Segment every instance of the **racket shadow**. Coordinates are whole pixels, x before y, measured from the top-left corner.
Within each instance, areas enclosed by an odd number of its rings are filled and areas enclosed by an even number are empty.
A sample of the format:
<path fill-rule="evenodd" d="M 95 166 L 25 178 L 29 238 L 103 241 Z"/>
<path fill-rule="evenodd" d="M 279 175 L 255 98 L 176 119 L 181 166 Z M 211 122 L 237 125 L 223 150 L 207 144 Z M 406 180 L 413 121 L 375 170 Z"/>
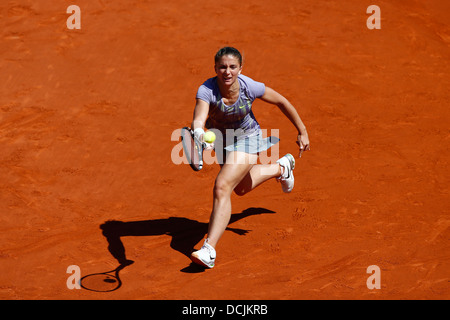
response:
<path fill-rule="evenodd" d="M 119 272 L 124 268 L 134 262 L 129 260 L 126 264 L 120 264 L 117 268 L 113 270 L 100 273 L 96 273 L 90 274 L 85 276 L 80 279 L 80 284 L 82 288 L 90 291 L 101 292 L 110 292 L 114 291 L 118 289 L 122 286 L 122 282 L 119 276 Z"/>
<path fill-rule="evenodd" d="M 129 236 L 151 236 L 168 235 L 172 237 L 170 247 L 188 257 L 192 253 L 194 246 L 204 238 L 208 230 L 208 223 L 201 222 L 183 217 L 171 217 L 164 219 L 160 219 L 126 222 L 113 220 L 104 222 L 100 227 L 108 243 L 108 249 L 112 256 L 119 262 L 120 266 L 125 266 L 134 262 L 126 258 L 126 250 L 121 238 Z M 232 214 L 229 224 L 233 223 L 249 216 L 264 214 L 272 214 L 276 212 L 263 208 L 248 208 L 240 213 Z M 192 273 L 205 271 L 204 269 L 192 264 L 190 266 L 182 269 L 182 272 Z M 226 231 L 230 231 L 243 236 L 251 230 L 227 227 Z"/>

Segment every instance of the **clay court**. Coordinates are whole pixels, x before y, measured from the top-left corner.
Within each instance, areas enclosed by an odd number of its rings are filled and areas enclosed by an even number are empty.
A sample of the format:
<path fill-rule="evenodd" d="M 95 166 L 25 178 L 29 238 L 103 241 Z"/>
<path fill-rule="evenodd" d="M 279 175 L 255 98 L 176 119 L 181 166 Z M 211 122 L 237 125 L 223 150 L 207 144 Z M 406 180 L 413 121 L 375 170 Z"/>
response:
<path fill-rule="evenodd" d="M 450 299 L 450 177 L 449 173 L 450 141 L 450 30 L 448 1 L 302 1 L 294 0 L 204 1 L 100 0 L 52 1 L 10 0 L 0 3 L 0 93 L 0 231 L 0 299 L 12 299 L 213 299 Z M 212 189 L 219 165 L 209 165 L 197 174 L 186 165 L 175 165 L 170 157 L 179 144 L 172 132 L 191 123 L 198 85 L 214 75 L 213 56 L 221 46 L 236 46 L 244 54 L 244 74 L 275 89 L 294 103 L 308 129 L 312 149 L 297 160 L 294 191 L 285 195 L 274 179 L 241 198 L 233 194 L 232 220 L 217 249 L 216 268 L 204 271 L 191 265 L 190 250 L 198 247 L 206 233 L 212 202 Z M 279 129 L 279 154 L 297 153 L 296 130 L 277 108 L 257 99 L 252 109 L 264 130 Z M 83 276 L 114 270 L 125 260 L 134 261 L 120 270 L 121 287 L 107 293 L 100 288 L 69 289 L 67 267 L 77 265 Z M 73 3 L 81 8 L 81 29 L 68 30 L 66 8 Z M 366 8 L 374 3 L 381 8 L 381 29 L 368 30 Z M 379 266 L 381 289 L 367 288 L 367 267 Z"/>

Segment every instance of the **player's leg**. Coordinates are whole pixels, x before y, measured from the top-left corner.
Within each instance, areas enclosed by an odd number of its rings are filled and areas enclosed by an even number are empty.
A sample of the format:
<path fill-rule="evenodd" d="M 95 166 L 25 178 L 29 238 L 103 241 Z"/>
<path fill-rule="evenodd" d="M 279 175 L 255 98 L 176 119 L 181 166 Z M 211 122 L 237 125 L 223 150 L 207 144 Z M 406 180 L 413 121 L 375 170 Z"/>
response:
<path fill-rule="evenodd" d="M 271 179 L 280 177 L 282 173 L 282 167 L 277 163 L 272 164 L 262 164 L 254 165 L 241 181 L 235 188 L 234 191 L 236 194 L 241 196 L 249 192 L 254 189 L 258 186 L 266 181 Z"/>
<path fill-rule="evenodd" d="M 231 194 L 236 187 L 252 168 L 257 160 L 257 155 L 240 152 L 230 152 L 227 157 L 225 163 L 222 167 L 216 179 L 213 192 L 213 207 L 209 225 L 208 236 L 208 242 L 211 246 L 215 247 L 218 241 L 222 235 L 228 224 L 231 216 Z"/>
<path fill-rule="evenodd" d="M 291 154 L 288 154 L 283 157 L 273 164 L 264 164 L 254 165 L 251 169 L 236 187 L 234 190 L 237 195 L 243 195 L 251 191 L 264 182 L 273 178 L 277 178 L 281 182 L 283 191 L 287 193 L 291 191 L 294 185 L 294 180 L 293 171 L 295 164 L 295 160 Z"/>
<path fill-rule="evenodd" d="M 219 240 L 223 234 L 230 220 L 231 214 L 231 195 L 234 189 L 242 179 L 250 170 L 257 159 L 257 155 L 248 154 L 243 152 L 230 152 L 216 179 L 213 192 L 213 207 L 210 219 L 207 239 L 205 240 L 201 249 L 192 253 L 191 258 L 194 262 L 209 268 L 214 267 L 216 255 L 215 248 Z"/>

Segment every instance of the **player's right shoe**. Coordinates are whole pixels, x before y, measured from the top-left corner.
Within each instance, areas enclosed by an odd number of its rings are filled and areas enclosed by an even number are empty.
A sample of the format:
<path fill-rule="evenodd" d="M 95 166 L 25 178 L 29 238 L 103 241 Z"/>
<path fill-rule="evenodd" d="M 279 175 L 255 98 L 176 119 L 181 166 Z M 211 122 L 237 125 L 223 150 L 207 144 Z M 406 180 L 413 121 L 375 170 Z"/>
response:
<path fill-rule="evenodd" d="M 207 238 L 200 250 L 193 252 L 190 257 L 193 262 L 207 268 L 213 268 L 214 266 L 216 256 L 216 252 L 214 248 L 210 245 L 207 242 Z"/>
<path fill-rule="evenodd" d="M 287 193 L 291 192 L 294 186 L 294 177 L 293 172 L 295 165 L 295 159 L 292 155 L 288 153 L 277 161 L 278 164 L 284 168 L 284 170 L 282 174 L 279 178 L 277 178 L 281 183 L 282 188 L 283 192 Z"/>

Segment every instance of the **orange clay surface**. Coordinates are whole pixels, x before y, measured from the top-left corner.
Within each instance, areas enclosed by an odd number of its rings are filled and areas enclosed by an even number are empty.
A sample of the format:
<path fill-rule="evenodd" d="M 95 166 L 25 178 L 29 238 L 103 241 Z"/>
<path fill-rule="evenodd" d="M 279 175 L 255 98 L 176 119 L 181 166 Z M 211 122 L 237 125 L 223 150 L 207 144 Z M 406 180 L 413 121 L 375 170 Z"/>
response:
<path fill-rule="evenodd" d="M 381 30 L 369 30 L 366 25 L 368 1 L 355 0 L 318 2 L 293 0 L 205 1 L 76 0 L 72 2 L 47 0 L 7 0 L 0 3 L 0 299 L 450 299 L 450 218 L 449 214 L 450 98 L 450 1 L 375 1 L 381 9 Z M 205 79 L 214 76 L 213 55 L 222 45 L 236 46 L 245 56 L 243 73 L 279 91 L 296 106 L 310 133 L 311 150 L 296 162 L 294 192 L 285 195 L 274 179 L 242 197 L 232 195 L 232 222 L 217 247 L 216 268 L 203 271 L 190 265 L 189 251 L 198 247 L 206 233 L 212 202 L 212 189 L 219 165 L 208 165 L 198 174 L 185 165 L 175 165 L 171 159 L 172 150 L 179 148 L 178 136 L 171 139 L 173 131 L 191 123 L 197 88 Z M 123 286 L 109 293 L 67 288 L 68 266 L 78 265 L 82 276 L 118 268 L 117 251 L 123 246 L 122 257 L 135 262 L 119 271 Z M 297 153 L 296 130 L 277 108 L 257 100 L 253 110 L 263 129 L 279 129 L 279 154 Z M 69 30 L 66 26 L 68 4 L 77 4 L 81 9 L 81 30 Z M 369 290 L 366 284 L 371 264 L 381 269 L 381 289 Z M 109 219 L 124 222 L 111 231 L 112 241 L 99 228 Z"/>

